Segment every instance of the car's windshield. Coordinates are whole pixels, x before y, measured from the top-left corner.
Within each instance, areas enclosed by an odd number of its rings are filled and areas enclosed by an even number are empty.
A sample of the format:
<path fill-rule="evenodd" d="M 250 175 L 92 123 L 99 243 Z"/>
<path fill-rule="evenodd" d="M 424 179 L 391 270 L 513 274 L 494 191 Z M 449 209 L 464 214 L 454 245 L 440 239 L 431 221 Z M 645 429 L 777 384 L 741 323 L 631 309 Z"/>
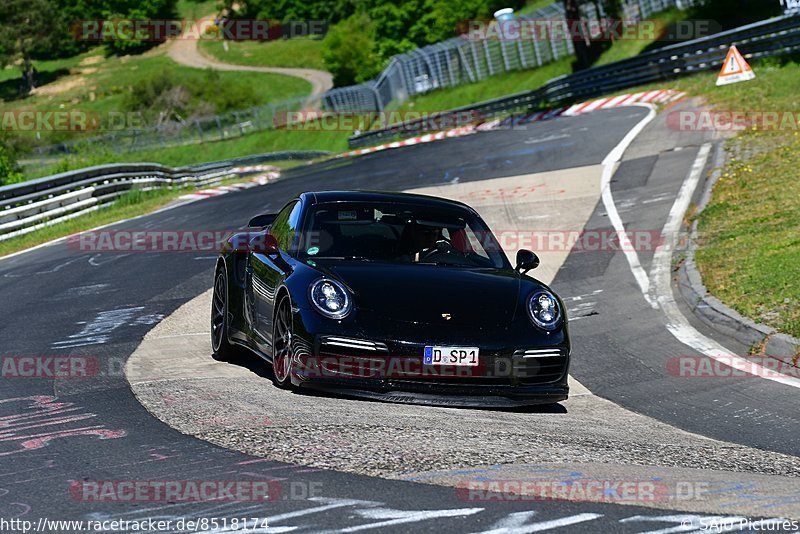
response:
<path fill-rule="evenodd" d="M 466 209 L 446 209 L 403 203 L 374 203 L 338 202 L 319 204 L 310 210 L 301 238 L 300 257 L 305 258 L 387 262 L 391 263 L 441 265 L 474 268 L 511 268 L 495 238 L 481 220 Z"/>

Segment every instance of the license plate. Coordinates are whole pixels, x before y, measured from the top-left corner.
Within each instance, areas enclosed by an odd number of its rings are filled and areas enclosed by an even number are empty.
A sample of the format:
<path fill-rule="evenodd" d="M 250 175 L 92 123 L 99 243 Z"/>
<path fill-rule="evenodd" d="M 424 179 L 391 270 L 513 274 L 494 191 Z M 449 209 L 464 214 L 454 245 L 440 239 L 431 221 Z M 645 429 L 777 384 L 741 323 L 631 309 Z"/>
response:
<path fill-rule="evenodd" d="M 479 348 L 475 347 L 456 347 L 434 346 L 426 346 L 424 349 L 424 357 L 423 361 L 425 365 L 443 365 L 466 366 L 479 366 Z"/>

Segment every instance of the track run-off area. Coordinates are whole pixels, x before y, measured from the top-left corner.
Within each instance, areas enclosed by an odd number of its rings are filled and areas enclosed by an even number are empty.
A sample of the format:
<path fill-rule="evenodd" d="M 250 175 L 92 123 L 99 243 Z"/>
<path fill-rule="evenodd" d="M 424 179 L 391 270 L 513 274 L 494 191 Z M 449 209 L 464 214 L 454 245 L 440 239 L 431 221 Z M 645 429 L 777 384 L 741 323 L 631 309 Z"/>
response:
<path fill-rule="evenodd" d="M 555 407 L 506 410 L 484 410 L 383 403 L 278 390 L 272 383 L 269 366 L 253 355 L 226 364 L 211 358 L 208 322 L 214 251 L 148 252 L 91 250 L 66 240 L 0 260 L 2 356 L 86 357 L 98 368 L 86 378 L 27 378 L 3 375 L 0 402 L 0 517 L 94 520 L 109 519 L 254 518 L 252 532 L 393 530 L 407 532 L 699 532 L 714 519 L 755 529 L 800 516 L 800 414 L 796 379 L 753 376 L 695 376 L 681 374 L 679 362 L 747 355 L 749 350 L 696 321 L 672 288 L 673 238 L 690 203 L 702 193 L 704 175 L 721 158 L 720 142 L 709 132 L 675 132 L 651 105 L 616 108 L 291 169 L 276 182 L 195 202 L 184 203 L 109 227 L 107 231 L 218 231 L 239 229 L 253 215 L 276 210 L 300 191 L 332 189 L 372 189 L 417 192 L 461 200 L 478 209 L 512 258 L 517 248 L 534 248 L 542 265 L 530 274 L 551 285 L 566 301 L 573 343 L 571 398 Z M 176 502 L 162 499 L 120 500 L 84 488 L 141 481 L 263 481 L 280 489 L 268 501 Z M 555 498 L 535 498 L 542 486 L 587 489 L 590 482 L 633 485 L 629 498 L 594 498 L 578 490 Z M 597 248 L 570 249 L 570 237 L 581 232 L 596 236 Z M 631 243 L 602 242 L 622 230 Z M 491 489 L 525 493 L 492 498 Z M 200 531 L 236 531 L 218 524 Z M 547 234 L 544 245 L 529 236 Z"/>

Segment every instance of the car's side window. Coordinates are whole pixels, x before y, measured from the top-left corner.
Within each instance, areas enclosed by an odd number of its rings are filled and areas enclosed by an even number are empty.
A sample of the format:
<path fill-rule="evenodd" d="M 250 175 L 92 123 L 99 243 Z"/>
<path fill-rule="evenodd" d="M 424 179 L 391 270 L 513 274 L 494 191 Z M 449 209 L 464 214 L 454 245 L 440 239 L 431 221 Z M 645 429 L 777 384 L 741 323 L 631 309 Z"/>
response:
<path fill-rule="evenodd" d="M 276 217 L 270 228 L 270 233 L 276 238 L 279 248 L 284 251 L 289 252 L 293 250 L 295 238 L 297 234 L 300 221 L 301 206 L 299 202 L 295 201 L 283 208 Z"/>

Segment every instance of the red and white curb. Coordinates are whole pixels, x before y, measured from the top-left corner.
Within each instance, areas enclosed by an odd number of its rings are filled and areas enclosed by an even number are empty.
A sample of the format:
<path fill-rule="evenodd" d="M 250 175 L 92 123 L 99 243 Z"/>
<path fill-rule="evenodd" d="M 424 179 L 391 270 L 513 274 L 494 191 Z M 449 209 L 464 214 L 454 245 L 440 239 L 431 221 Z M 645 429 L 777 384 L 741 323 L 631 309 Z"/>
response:
<path fill-rule="evenodd" d="M 574 116 L 601 109 L 626 106 L 642 103 L 659 103 L 663 104 L 673 102 L 685 96 L 685 92 L 670 90 L 655 90 L 653 91 L 626 94 L 584 102 L 565 107 L 535 112 L 528 115 L 496 119 L 476 125 L 470 125 L 410 138 L 400 141 L 349 151 L 341 154 L 336 157 L 348 157 L 362 155 L 390 149 L 431 142 L 447 138 L 460 137 L 478 132 L 513 127 L 533 122 L 548 120 L 562 116 Z"/>
<path fill-rule="evenodd" d="M 254 177 L 248 182 L 237 183 L 206 189 L 180 196 L 178 200 L 198 200 L 222 195 L 234 191 L 244 190 L 274 181 L 278 178 L 280 173 L 277 171 L 272 170 Z M 236 172 L 255 172 L 253 171 L 237 171 L 237 169 L 232 170 Z"/>
<path fill-rule="evenodd" d="M 447 138 L 464 136 L 475 132 L 476 128 L 473 124 L 444 131 L 428 134 L 399 141 L 351 151 L 340 154 L 338 157 L 345 157 L 362 155 L 389 149 L 402 147 L 431 142 Z"/>
<path fill-rule="evenodd" d="M 518 126 L 524 124 L 541 121 L 563 116 L 575 116 L 594 111 L 643 103 L 655 103 L 666 104 L 680 99 L 685 96 L 685 92 L 670 90 L 656 90 L 652 91 L 620 95 L 588 101 L 561 108 L 536 112 L 523 116 L 510 117 L 501 121 L 489 129 Z"/>

